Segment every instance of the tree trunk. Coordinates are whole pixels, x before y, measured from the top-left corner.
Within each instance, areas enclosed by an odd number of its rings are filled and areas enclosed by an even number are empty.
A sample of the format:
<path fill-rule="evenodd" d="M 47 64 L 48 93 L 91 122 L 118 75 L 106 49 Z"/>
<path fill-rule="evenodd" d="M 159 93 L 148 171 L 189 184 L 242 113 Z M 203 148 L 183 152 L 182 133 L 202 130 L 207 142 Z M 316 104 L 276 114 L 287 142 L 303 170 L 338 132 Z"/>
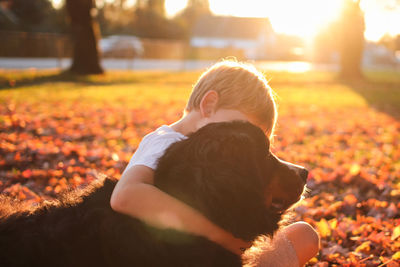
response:
<path fill-rule="evenodd" d="M 341 76 L 347 79 L 360 78 L 362 77 L 361 66 L 364 44 L 364 28 L 365 30 L 364 17 L 363 13 L 361 10 L 359 5 L 359 1 L 355 2 L 351 0 L 346 0 L 344 9 L 342 14 L 340 31 L 341 33 L 340 58 L 340 67 Z"/>
<path fill-rule="evenodd" d="M 104 72 L 100 64 L 99 53 L 97 45 L 97 41 L 100 34 L 98 25 L 93 18 L 93 14 L 95 11 L 95 0 L 66 0 L 66 6 L 70 21 L 73 44 L 73 60 L 70 69 L 74 73 L 83 75 L 88 74 L 100 74 Z"/>

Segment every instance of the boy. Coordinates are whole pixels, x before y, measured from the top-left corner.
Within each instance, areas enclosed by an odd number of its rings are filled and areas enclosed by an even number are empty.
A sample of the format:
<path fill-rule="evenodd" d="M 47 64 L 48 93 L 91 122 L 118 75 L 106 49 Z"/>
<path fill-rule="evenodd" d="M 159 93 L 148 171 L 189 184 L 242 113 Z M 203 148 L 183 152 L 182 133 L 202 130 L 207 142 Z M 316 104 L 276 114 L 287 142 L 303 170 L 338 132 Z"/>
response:
<path fill-rule="evenodd" d="M 163 192 L 153 186 L 153 175 L 159 159 L 170 144 L 183 139 L 190 133 L 209 123 L 236 120 L 243 120 L 248 121 L 260 127 L 268 137 L 272 136 L 277 117 L 277 113 L 271 90 L 262 74 L 251 66 L 236 62 L 224 61 L 216 64 L 202 74 L 194 87 L 186 107 L 184 116 L 178 121 L 169 126 L 163 125 L 155 131 L 145 136 L 127 166 L 115 188 L 110 201 L 112 208 L 117 211 L 138 218 L 151 225 L 162 228 L 172 228 L 197 235 L 201 235 L 235 253 L 240 254 L 242 249 L 250 246 L 214 224 L 197 211 Z M 318 247 L 311 236 L 317 234 L 309 232 L 313 228 L 305 224 L 298 224 L 285 235 L 291 242 L 301 265 L 314 255 Z M 311 240 L 309 248 L 303 244 L 307 237 Z M 306 252 L 302 251 L 307 247 Z"/>

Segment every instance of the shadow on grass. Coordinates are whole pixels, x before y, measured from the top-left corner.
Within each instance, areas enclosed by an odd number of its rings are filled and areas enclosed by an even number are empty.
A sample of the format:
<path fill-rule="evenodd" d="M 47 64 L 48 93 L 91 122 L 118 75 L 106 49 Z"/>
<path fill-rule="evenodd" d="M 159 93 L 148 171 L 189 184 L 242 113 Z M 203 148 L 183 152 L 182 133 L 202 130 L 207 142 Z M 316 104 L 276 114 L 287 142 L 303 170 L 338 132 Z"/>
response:
<path fill-rule="evenodd" d="M 115 77 L 115 75 L 102 74 L 100 75 L 77 75 L 71 72 L 67 71 L 58 72 L 54 71 L 35 71 L 31 72 L 23 72 L 22 74 L 17 72 L 13 73 L 0 73 L 0 89 L 17 89 L 24 86 L 29 86 L 52 82 L 71 82 L 79 84 L 88 85 L 101 85 L 113 83 L 116 84 L 132 83 L 139 82 L 140 78 L 134 75 L 123 75 L 123 77 Z"/>
<path fill-rule="evenodd" d="M 150 84 L 168 84 L 179 85 L 184 84 L 190 86 L 198 77 L 199 73 L 195 72 L 163 71 L 110 71 L 100 75 L 79 75 L 66 71 L 61 72 L 52 70 L 53 71 L 34 70 L 32 71 L 0 71 L 0 89 L 16 89 L 21 87 L 32 86 L 47 83 L 69 82 L 82 85 L 107 85 L 143 83 Z"/>
<path fill-rule="evenodd" d="M 359 80 L 347 80 L 339 79 L 338 81 L 343 84 L 347 86 L 366 100 L 370 107 L 371 107 L 378 111 L 383 112 L 393 117 L 398 120 L 400 119 L 400 72 L 392 72 L 372 72 L 370 73 L 366 73 L 364 78 Z"/>

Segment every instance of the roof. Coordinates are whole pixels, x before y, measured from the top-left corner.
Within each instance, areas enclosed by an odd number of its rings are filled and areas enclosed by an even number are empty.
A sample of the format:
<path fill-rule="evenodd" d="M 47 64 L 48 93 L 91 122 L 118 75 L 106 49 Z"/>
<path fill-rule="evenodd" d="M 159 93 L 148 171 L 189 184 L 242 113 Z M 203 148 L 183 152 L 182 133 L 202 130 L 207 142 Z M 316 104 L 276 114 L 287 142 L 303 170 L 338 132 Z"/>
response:
<path fill-rule="evenodd" d="M 199 18 L 193 27 L 192 36 L 201 37 L 210 37 L 248 39 L 258 39 L 259 35 L 264 32 L 270 33 L 273 31 L 270 23 L 269 19 L 265 18 L 250 18 L 244 17 L 222 16 L 213 16 L 207 15 Z"/>

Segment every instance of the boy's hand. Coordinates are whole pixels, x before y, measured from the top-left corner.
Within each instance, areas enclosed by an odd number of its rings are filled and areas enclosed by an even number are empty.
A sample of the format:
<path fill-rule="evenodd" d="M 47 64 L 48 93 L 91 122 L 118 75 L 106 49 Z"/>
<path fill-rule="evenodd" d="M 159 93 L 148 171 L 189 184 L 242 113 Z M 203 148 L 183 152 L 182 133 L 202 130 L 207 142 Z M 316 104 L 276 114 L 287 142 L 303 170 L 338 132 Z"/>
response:
<path fill-rule="evenodd" d="M 222 235 L 218 238 L 215 240 L 211 240 L 216 243 L 222 245 L 221 246 L 235 254 L 240 255 L 248 248 L 252 246 L 252 242 L 246 242 L 241 239 L 234 237 L 231 233 L 227 232 L 221 228 L 222 229 L 218 230 Z"/>
<path fill-rule="evenodd" d="M 282 233 L 289 239 L 295 250 L 297 255 L 300 266 L 304 266 L 308 261 L 318 253 L 320 245 L 320 239 L 318 234 L 312 226 L 305 222 L 296 222 L 282 229 Z"/>

